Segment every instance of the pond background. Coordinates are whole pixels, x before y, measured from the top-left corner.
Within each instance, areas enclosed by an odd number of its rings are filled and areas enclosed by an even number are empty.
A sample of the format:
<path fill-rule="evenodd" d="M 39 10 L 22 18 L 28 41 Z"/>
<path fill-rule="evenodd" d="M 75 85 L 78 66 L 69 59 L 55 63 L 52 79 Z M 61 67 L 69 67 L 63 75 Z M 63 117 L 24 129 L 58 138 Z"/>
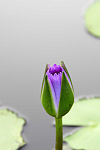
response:
<path fill-rule="evenodd" d="M 46 63 L 52 64 L 55 63 L 60 63 L 60 59 L 64 61 L 70 73 L 73 82 L 75 93 L 75 97 L 83 95 L 100 95 L 100 40 L 93 37 L 87 33 L 84 26 L 83 11 L 89 1 L 85 0 L 1 0 L 0 3 L 0 106 L 7 106 L 13 110 L 14 110 L 23 116 L 27 119 L 27 124 L 24 129 L 24 136 L 27 142 L 28 143 L 26 147 L 22 148 L 24 150 L 50 150 L 54 147 L 55 141 L 55 130 L 52 126 L 53 118 L 48 115 L 44 110 L 41 104 L 40 97 L 41 85 L 45 67 Z"/>

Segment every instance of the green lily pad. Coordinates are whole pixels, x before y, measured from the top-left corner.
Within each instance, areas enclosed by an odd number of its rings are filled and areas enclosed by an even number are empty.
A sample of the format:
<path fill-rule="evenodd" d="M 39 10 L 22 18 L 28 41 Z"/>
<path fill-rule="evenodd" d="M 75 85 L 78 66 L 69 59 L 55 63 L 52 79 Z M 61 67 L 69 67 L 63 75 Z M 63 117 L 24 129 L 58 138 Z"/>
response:
<path fill-rule="evenodd" d="M 79 126 L 85 126 L 94 125 L 98 123 L 100 123 L 100 98 L 87 98 L 89 99 L 84 98 L 84 99 L 78 101 L 73 104 L 72 108 L 68 114 L 63 117 L 63 125 Z"/>
<path fill-rule="evenodd" d="M 64 145 L 63 148 L 63 150 L 72 150 L 68 145 Z"/>
<path fill-rule="evenodd" d="M 24 123 L 25 125 L 25 121 L 24 119 L 17 116 L 18 115 L 13 112 L 7 109 L 1 109 L 0 112 L 0 150 L 16 150 L 20 147 L 21 147 L 25 145 L 25 143 L 21 135 L 21 133 L 23 129 Z"/>
<path fill-rule="evenodd" d="M 89 32 L 93 35 L 100 38 L 100 1 L 97 1 L 95 2 L 88 7 L 90 8 L 87 8 L 85 15 L 85 25 L 88 31 Z"/>
<path fill-rule="evenodd" d="M 94 126 L 90 126 L 82 128 L 73 134 L 64 138 L 64 142 L 65 140 L 73 149 L 82 150 L 82 149 L 89 150 L 100 150 L 100 124 Z"/>
<path fill-rule="evenodd" d="M 73 150 L 68 146 L 70 145 L 65 145 L 64 143 L 63 148 L 63 150 Z M 54 148 L 53 150 L 55 150 Z"/>

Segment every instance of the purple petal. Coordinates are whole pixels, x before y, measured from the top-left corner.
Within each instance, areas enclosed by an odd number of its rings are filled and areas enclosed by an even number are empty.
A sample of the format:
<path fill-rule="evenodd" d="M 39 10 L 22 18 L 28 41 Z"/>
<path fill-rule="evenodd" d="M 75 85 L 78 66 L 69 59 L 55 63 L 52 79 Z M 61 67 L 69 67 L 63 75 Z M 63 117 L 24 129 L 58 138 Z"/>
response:
<path fill-rule="evenodd" d="M 72 88 L 72 86 L 70 80 L 67 74 L 61 66 L 59 65 L 54 64 L 54 65 L 50 67 L 49 65 L 49 68 L 46 73 L 47 74 L 51 89 L 53 98 L 54 100 L 54 104 L 57 112 L 58 109 L 60 97 L 61 87 L 62 76 L 62 72 L 64 72 L 69 83 Z"/>
<path fill-rule="evenodd" d="M 62 67 L 61 67 L 58 65 L 54 64 L 51 68 L 50 66 L 49 68 L 46 74 L 47 74 L 51 89 L 53 97 L 56 110 L 58 109 L 59 102 L 60 98 L 61 86 L 62 72 Z"/>

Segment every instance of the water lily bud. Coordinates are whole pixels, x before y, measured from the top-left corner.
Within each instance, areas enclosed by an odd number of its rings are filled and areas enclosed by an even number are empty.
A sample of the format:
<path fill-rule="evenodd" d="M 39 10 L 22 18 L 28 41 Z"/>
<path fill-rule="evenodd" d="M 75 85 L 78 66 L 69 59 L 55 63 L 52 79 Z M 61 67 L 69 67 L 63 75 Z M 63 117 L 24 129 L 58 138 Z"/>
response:
<path fill-rule="evenodd" d="M 46 68 L 42 85 L 41 94 L 41 100 L 44 108 L 48 114 L 57 118 L 59 118 L 63 116 L 67 113 L 68 113 L 72 106 L 74 101 L 74 94 L 72 82 L 69 74 L 63 62 L 61 62 L 61 65 L 58 65 L 54 64 L 53 66 L 47 65 Z"/>

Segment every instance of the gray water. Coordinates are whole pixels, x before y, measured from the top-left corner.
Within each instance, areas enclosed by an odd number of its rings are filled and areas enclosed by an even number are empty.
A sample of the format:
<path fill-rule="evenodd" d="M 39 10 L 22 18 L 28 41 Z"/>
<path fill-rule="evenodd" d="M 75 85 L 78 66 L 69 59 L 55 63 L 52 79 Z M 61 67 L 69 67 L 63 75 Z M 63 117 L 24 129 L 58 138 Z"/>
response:
<path fill-rule="evenodd" d="M 53 118 L 46 114 L 41 104 L 40 97 L 40 92 L 41 84 L 46 63 L 52 64 L 55 63 L 59 63 L 61 59 L 64 61 L 70 73 L 73 83 L 75 91 L 75 97 L 82 95 L 100 95 L 100 41 L 87 33 L 84 26 L 83 16 L 83 11 L 87 3 L 87 0 L 1 0 L 0 3 L 0 103 L 1 105 L 10 107 L 18 112 L 27 119 L 27 124 L 24 129 L 24 137 L 28 144 L 22 150 L 50 150 L 54 147 L 55 139 L 55 128 L 52 127 Z M 65 129 L 67 133 L 67 129 L 63 128 Z"/>

